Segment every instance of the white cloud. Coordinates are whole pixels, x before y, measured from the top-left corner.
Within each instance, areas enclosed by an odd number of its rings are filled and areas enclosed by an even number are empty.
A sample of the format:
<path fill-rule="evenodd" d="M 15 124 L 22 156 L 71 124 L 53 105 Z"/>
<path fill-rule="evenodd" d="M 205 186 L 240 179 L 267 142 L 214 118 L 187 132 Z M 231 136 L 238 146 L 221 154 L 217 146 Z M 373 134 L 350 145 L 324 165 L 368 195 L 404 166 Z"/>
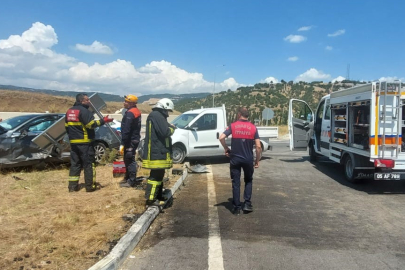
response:
<path fill-rule="evenodd" d="M 299 58 L 296 56 L 292 56 L 294 57 L 290 57 L 286 60 L 289 61 L 290 61 L 294 62 L 298 60 Z"/>
<path fill-rule="evenodd" d="M 334 83 L 337 82 L 335 81 L 340 82 L 346 79 L 346 78 L 342 76 L 339 76 L 337 77 L 330 82 Z"/>
<path fill-rule="evenodd" d="M 323 73 L 322 71 L 318 71 L 318 70 L 314 68 L 310 68 L 310 69 L 296 77 L 295 80 L 296 82 L 303 81 L 307 82 L 318 81 L 324 81 L 329 80 L 331 76 L 328 74 Z"/>
<path fill-rule="evenodd" d="M 9 49 L 20 50 L 24 52 L 28 52 L 34 54 L 41 54 L 49 56 L 53 56 L 53 52 L 49 48 L 58 43 L 57 36 L 52 26 L 48 25 L 46 26 L 39 22 L 35 22 L 37 23 L 33 23 L 31 28 L 24 32 L 21 36 L 17 35 L 11 35 L 8 39 L 4 40 L 0 40 L 0 49 Z"/>
<path fill-rule="evenodd" d="M 342 30 L 337 30 L 337 31 L 331 34 L 326 35 L 329 37 L 334 37 L 345 34 L 345 29 L 340 29 Z"/>
<path fill-rule="evenodd" d="M 266 79 L 259 81 L 262 83 L 271 83 L 271 82 L 275 84 L 279 82 L 278 79 L 277 79 L 274 77 L 269 77 L 265 78 Z"/>
<path fill-rule="evenodd" d="M 90 45 L 76 44 L 75 47 L 78 50 L 86 53 L 95 54 L 113 54 L 113 53 L 112 49 L 108 46 L 103 44 L 98 41 L 95 41 Z"/>
<path fill-rule="evenodd" d="M 300 43 L 306 40 L 307 38 L 301 35 L 290 35 L 286 37 L 285 36 L 284 40 L 289 42 L 292 43 Z"/>
<path fill-rule="evenodd" d="M 325 49 L 326 50 L 330 51 L 334 49 L 333 48 L 332 46 L 326 46 Z"/>
<path fill-rule="evenodd" d="M 308 31 L 313 27 L 311 26 L 304 26 L 302 27 L 301 27 L 297 30 L 300 31 Z"/>
<path fill-rule="evenodd" d="M 35 88 L 78 91 L 111 93 L 121 95 L 131 92 L 139 95 L 153 93 L 188 93 L 213 92 L 214 82 L 205 81 L 202 73 L 189 72 L 180 68 L 165 60 L 154 61 L 136 68 L 129 60 L 119 59 L 106 64 L 94 63 L 86 63 L 70 56 L 58 53 L 52 50 L 53 46 L 58 43 L 58 38 L 52 26 L 37 22 L 21 35 L 14 35 L 6 39 L 0 39 L 0 82 L 7 84 Z M 233 90 L 242 85 L 236 82 L 235 78 L 229 78 L 221 82 L 217 81 L 215 85 L 216 91 Z M 86 48 L 94 51 L 107 51 L 103 44 L 95 42 Z"/>
<path fill-rule="evenodd" d="M 393 76 L 390 76 L 386 77 L 382 77 L 378 80 L 388 81 L 401 80 L 403 83 L 405 79 L 404 77 L 400 78 L 399 78 L 395 76 L 391 77 Z"/>

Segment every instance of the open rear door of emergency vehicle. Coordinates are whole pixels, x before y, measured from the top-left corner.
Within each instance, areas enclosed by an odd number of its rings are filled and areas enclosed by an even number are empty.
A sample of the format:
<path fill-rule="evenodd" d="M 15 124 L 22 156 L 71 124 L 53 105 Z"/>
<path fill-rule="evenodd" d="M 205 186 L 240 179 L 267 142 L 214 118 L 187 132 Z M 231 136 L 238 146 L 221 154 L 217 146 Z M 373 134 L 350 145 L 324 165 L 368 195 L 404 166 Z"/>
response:
<path fill-rule="evenodd" d="M 290 150 L 300 151 L 304 151 L 307 149 L 308 141 L 310 138 L 309 134 L 311 123 L 313 119 L 313 112 L 305 101 L 295 99 L 291 99 L 289 103 L 288 120 L 288 125 L 290 141 Z"/>

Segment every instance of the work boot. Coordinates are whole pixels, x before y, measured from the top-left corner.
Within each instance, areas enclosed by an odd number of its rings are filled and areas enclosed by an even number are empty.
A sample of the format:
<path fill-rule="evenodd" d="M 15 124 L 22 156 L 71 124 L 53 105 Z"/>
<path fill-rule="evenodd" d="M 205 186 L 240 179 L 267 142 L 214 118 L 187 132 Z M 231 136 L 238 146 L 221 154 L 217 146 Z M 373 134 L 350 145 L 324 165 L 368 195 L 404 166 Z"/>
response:
<path fill-rule="evenodd" d="M 133 181 L 127 180 L 126 182 L 122 182 L 118 185 L 120 185 L 120 187 L 124 187 L 128 188 L 136 186 L 134 185 L 136 184 L 131 182 Z"/>
<path fill-rule="evenodd" d="M 164 206 L 165 202 L 164 201 L 156 200 L 155 201 L 147 200 L 146 203 L 147 206 L 157 206 L 159 207 Z"/>
<path fill-rule="evenodd" d="M 98 184 L 95 184 L 95 187 L 93 188 L 87 188 L 86 186 L 86 192 L 93 192 L 100 189 L 102 187 Z"/>
<path fill-rule="evenodd" d="M 232 211 L 232 214 L 236 216 L 240 215 L 240 208 L 238 207 L 234 207 Z"/>
<path fill-rule="evenodd" d="M 252 212 L 253 210 L 253 206 L 249 203 L 245 203 L 243 209 L 244 212 Z"/>
<path fill-rule="evenodd" d="M 79 186 L 72 186 L 68 187 L 69 192 L 75 192 L 79 191 Z"/>

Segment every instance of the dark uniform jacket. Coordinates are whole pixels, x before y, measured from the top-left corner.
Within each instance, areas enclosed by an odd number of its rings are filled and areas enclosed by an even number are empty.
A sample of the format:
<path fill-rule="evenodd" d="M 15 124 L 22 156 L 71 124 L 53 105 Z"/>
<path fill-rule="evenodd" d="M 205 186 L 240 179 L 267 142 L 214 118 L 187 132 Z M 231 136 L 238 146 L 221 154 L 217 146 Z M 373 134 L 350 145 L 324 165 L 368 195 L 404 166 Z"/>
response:
<path fill-rule="evenodd" d="M 251 123 L 247 120 L 240 119 L 228 126 L 224 133 L 227 137 L 232 134 L 231 145 L 230 163 L 233 164 L 236 162 L 251 162 L 253 159 L 253 147 L 255 144 L 255 139 L 259 139 L 258 131 L 255 125 Z"/>
<path fill-rule="evenodd" d="M 172 167 L 172 147 L 171 136 L 174 132 L 174 128 L 170 126 L 167 120 L 168 115 L 167 111 L 159 108 L 154 108 L 152 112 L 148 116 L 146 123 L 146 129 L 143 153 L 143 162 L 142 164 L 144 168 L 153 169 L 167 169 Z"/>
<path fill-rule="evenodd" d="M 86 144 L 90 143 L 94 140 L 95 136 L 95 132 L 94 128 L 98 127 L 104 124 L 104 119 L 96 120 L 94 118 L 93 113 L 88 110 L 88 106 L 85 106 L 80 103 L 76 102 L 73 107 L 72 107 L 67 111 L 65 119 L 65 127 L 68 134 L 70 143 L 73 144 Z"/>
<path fill-rule="evenodd" d="M 139 143 L 141 137 L 140 133 L 141 129 L 141 113 L 138 108 L 135 106 L 130 108 L 125 112 L 121 124 L 121 129 L 122 143 L 126 149 L 127 148 L 136 147 Z"/>

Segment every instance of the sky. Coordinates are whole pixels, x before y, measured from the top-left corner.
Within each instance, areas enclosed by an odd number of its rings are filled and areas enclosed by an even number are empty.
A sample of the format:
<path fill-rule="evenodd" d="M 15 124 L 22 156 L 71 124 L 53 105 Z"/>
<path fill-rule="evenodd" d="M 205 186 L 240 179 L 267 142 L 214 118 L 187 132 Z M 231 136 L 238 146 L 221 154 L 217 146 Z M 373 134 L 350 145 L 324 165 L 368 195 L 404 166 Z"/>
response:
<path fill-rule="evenodd" d="M 2 0 L 0 14 L 0 84 L 34 88 L 70 91 L 111 93 L 122 96 L 128 94 L 142 95 L 165 93 L 175 94 L 208 92 L 213 93 L 266 82 L 295 81 L 340 81 L 344 79 L 367 81 L 382 79 L 405 79 L 405 22 L 404 15 L 405 1 L 395 0 L 310 0 L 285 0 L 281 1 L 263 0 L 128 0 L 75 0 L 65 1 L 43 0 Z"/>

